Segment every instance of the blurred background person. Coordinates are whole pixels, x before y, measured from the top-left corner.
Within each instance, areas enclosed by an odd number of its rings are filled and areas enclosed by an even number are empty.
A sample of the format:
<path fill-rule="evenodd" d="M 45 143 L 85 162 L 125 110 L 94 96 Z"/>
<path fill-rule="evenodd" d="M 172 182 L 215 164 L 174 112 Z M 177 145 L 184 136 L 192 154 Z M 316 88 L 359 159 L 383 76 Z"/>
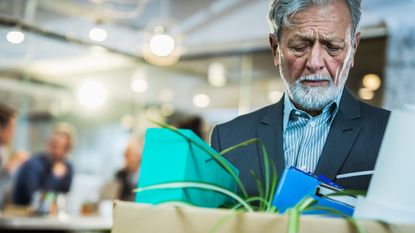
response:
<path fill-rule="evenodd" d="M 36 154 L 24 164 L 18 172 L 12 195 L 13 195 L 13 202 L 18 205 L 27 205 L 31 204 L 33 196 L 37 191 L 42 192 L 48 192 L 65 193 L 69 192 L 73 175 L 73 169 L 71 165 L 67 160 L 67 157 L 73 145 L 74 130 L 73 130 L 72 126 L 66 123 L 61 123 L 55 126 L 51 135 L 46 142 L 46 151 Z"/>
<path fill-rule="evenodd" d="M 27 160 L 28 154 L 23 152 L 19 153 L 16 153 L 9 157 L 7 152 L 6 147 L 10 146 L 14 137 L 17 120 L 17 112 L 13 109 L 5 105 L 0 103 L 0 208 L 3 208 L 5 199 L 9 191 L 12 181 L 12 177 L 18 167 Z"/>
<path fill-rule="evenodd" d="M 124 154 L 124 167 L 116 173 L 116 179 L 120 186 L 119 188 L 118 199 L 126 201 L 133 201 L 136 194 L 131 191 L 137 187 L 139 177 L 142 154 L 142 150 L 143 146 L 141 141 L 137 140 L 131 140 L 127 145 Z"/>
<path fill-rule="evenodd" d="M 180 120 L 175 124 L 177 128 L 184 129 L 189 129 L 191 130 L 202 139 L 205 140 L 205 136 L 203 130 L 203 121 L 201 117 L 199 116 L 193 115 L 195 116 L 189 116 L 185 117 Z"/>
<path fill-rule="evenodd" d="M 15 132 L 16 125 L 17 119 L 17 112 L 13 109 L 4 104 L 0 103 L 0 147 L 1 149 L 0 154 L 1 152 L 0 163 L 4 158 L 4 153 L 3 155 L 4 148 L 5 146 L 10 145 L 13 139 Z"/>

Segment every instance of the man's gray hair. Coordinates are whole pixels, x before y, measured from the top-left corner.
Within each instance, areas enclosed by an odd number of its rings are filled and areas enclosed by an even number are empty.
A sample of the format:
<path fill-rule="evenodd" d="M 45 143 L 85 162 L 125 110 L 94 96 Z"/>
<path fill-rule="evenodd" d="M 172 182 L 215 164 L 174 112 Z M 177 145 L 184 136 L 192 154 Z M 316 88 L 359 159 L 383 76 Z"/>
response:
<path fill-rule="evenodd" d="M 272 33 L 276 35 L 278 40 L 280 40 L 281 34 L 281 30 L 283 26 L 290 26 L 290 17 L 297 12 L 305 9 L 314 5 L 322 5 L 329 4 L 335 0 L 272 0 L 272 1 L 268 18 Z M 353 23 L 352 32 L 352 37 L 354 37 L 356 32 L 357 32 L 361 16 L 361 0 L 345 0 L 349 8 L 352 18 L 352 25 Z"/>

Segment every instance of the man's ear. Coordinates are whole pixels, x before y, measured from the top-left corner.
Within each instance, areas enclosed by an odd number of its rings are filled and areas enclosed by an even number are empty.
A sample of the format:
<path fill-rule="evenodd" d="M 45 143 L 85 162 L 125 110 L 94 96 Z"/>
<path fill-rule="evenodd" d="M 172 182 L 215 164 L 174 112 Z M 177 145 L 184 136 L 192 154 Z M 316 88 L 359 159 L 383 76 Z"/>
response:
<path fill-rule="evenodd" d="M 357 32 L 355 36 L 354 41 L 352 47 L 353 45 L 353 53 L 352 57 L 351 66 L 349 67 L 353 67 L 354 65 L 354 58 L 359 44 L 361 37 L 361 33 L 359 32 Z"/>
<path fill-rule="evenodd" d="M 274 63 L 275 66 L 278 67 L 280 63 L 279 58 L 278 46 L 278 42 L 275 34 L 271 33 L 269 35 L 269 42 L 272 52 Z"/>

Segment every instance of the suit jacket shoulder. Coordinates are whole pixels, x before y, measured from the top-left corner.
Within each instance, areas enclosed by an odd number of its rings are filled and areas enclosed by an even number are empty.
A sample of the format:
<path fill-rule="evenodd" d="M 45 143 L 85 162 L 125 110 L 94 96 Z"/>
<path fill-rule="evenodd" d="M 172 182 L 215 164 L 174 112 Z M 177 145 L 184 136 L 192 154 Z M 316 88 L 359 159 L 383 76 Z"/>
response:
<path fill-rule="evenodd" d="M 389 110 L 384 109 L 373 106 L 361 101 L 359 101 L 361 106 L 362 114 L 364 116 L 367 118 L 373 118 L 377 119 L 386 120 L 389 118 L 390 112 Z"/>
<path fill-rule="evenodd" d="M 268 115 L 272 113 L 277 108 L 277 104 L 273 104 L 262 108 L 250 113 L 239 116 L 227 122 L 218 125 L 213 129 L 211 137 L 211 143 L 213 148 L 219 151 L 221 151 L 229 147 L 250 139 L 256 137 L 257 128 L 259 123 Z"/>
<path fill-rule="evenodd" d="M 215 127 L 212 132 L 211 139 L 211 143 L 213 148 L 218 151 L 222 151 L 230 147 L 251 139 L 256 138 L 261 140 L 265 146 L 268 153 L 273 161 L 278 161 L 277 169 L 280 176 L 283 166 L 283 153 L 279 150 L 283 148 L 276 145 L 281 144 L 281 140 L 278 124 L 282 119 L 280 113 L 282 110 L 282 100 L 276 104 L 270 105 L 248 114 L 240 116 L 230 121 Z M 256 181 L 251 173 L 254 173 L 262 179 L 264 178 L 263 156 L 258 144 L 252 143 L 232 151 L 224 155 L 226 159 L 239 169 L 241 179 L 249 195 L 257 195 Z"/>

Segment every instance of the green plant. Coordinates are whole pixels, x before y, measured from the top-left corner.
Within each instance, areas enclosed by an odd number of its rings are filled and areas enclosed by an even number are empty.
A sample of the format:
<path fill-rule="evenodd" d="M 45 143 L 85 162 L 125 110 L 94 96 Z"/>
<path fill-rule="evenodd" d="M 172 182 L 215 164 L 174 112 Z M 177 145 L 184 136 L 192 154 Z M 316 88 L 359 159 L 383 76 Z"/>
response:
<path fill-rule="evenodd" d="M 250 139 L 224 150 L 217 155 L 208 150 L 198 142 L 187 136 L 174 127 L 163 123 L 152 121 L 155 124 L 163 128 L 167 128 L 181 136 L 190 144 L 198 147 L 207 153 L 230 174 L 238 185 L 241 192 L 242 196 L 218 186 L 212 184 L 200 182 L 170 182 L 161 184 L 157 184 L 141 188 L 134 189 L 134 192 L 140 192 L 148 190 L 186 188 L 195 188 L 208 190 L 220 193 L 230 197 L 237 203 L 229 208 L 235 213 L 241 213 L 245 211 L 251 212 L 255 211 L 271 213 L 277 213 L 278 209 L 271 205 L 279 179 L 276 168 L 275 163 L 271 160 L 263 143 L 257 138 Z M 249 197 L 243 184 L 239 178 L 227 164 L 222 156 L 229 152 L 241 147 L 249 145 L 254 143 L 260 146 L 264 160 L 265 185 L 259 178 L 252 169 L 251 173 L 256 182 L 259 195 Z M 329 215 L 334 215 L 343 217 L 351 223 L 356 229 L 358 233 L 366 233 L 366 231 L 352 218 L 334 209 L 316 206 L 317 201 L 310 197 L 306 197 L 296 205 L 285 212 L 288 214 L 288 233 L 298 233 L 300 224 L 300 216 L 305 212 L 311 210 L 319 210 L 324 211 Z M 363 192 L 348 190 L 326 195 L 327 196 L 345 195 L 352 196 L 361 195 Z M 218 222 L 211 230 L 212 233 L 228 220 L 231 215 Z M 175 202 L 168 202 L 174 204 Z"/>

